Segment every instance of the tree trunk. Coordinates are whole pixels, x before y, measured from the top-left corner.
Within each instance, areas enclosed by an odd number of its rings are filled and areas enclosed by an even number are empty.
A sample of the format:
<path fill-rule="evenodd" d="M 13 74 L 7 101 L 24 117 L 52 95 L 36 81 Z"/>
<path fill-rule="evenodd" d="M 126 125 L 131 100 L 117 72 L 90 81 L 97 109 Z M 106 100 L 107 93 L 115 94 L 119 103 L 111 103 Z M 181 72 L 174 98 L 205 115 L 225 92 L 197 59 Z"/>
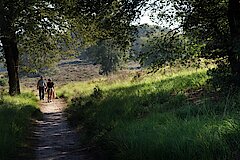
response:
<path fill-rule="evenodd" d="M 19 69 L 19 54 L 17 46 L 16 38 L 15 35 L 14 36 L 8 37 L 3 37 L 2 36 L 1 41 L 3 45 L 4 53 L 6 61 L 8 74 L 9 80 L 9 94 L 13 96 L 14 95 L 20 94 L 20 87 L 18 71 Z"/>
<path fill-rule="evenodd" d="M 237 77 L 240 77 L 240 5 L 239 0 L 229 0 L 228 11 L 228 18 L 230 30 L 231 38 L 230 45 L 228 53 L 228 57 L 233 75 Z"/>

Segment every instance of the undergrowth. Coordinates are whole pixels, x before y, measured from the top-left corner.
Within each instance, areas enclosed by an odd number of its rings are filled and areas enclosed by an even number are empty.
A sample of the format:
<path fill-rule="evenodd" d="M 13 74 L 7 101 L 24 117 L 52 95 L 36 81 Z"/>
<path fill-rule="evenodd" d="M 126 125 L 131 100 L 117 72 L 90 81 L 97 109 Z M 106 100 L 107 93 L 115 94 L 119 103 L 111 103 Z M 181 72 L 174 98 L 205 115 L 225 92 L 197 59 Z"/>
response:
<path fill-rule="evenodd" d="M 197 70 L 199 72 L 185 71 L 170 76 L 157 74 L 145 76 L 139 80 L 128 78 L 110 83 L 106 78 L 98 81 L 78 83 L 65 86 L 59 94 L 69 99 L 69 108 L 66 110 L 69 115 L 69 120 L 74 124 L 82 127 L 86 134 L 85 142 L 97 144 L 104 150 L 109 159 L 127 160 L 192 159 L 233 159 L 239 155 L 240 145 L 240 120 L 239 116 L 240 106 L 240 92 L 230 89 L 223 94 L 216 91 L 212 91 L 210 87 L 206 82 L 208 78 L 206 74 L 206 70 Z"/>
<path fill-rule="evenodd" d="M 36 117 L 40 115 L 40 111 L 37 106 L 37 100 L 34 94 L 28 93 L 23 93 L 17 96 L 10 96 L 6 93 L 1 92 L 0 99 L 0 159 L 12 159 L 16 158 L 21 154 L 19 149 L 25 145 L 26 145 L 26 137 L 29 133 L 29 128 L 31 124 L 30 122 L 31 118 Z"/>

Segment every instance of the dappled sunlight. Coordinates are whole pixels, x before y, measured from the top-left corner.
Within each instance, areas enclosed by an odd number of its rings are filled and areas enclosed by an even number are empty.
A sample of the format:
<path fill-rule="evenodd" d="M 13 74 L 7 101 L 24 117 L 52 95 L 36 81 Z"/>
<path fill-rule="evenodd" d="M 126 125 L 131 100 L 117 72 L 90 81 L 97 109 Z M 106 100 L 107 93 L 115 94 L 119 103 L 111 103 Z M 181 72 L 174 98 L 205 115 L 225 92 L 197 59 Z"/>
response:
<path fill-rule="evenodd" d="M 22 147 L 27 145 L 27 142 L 25 141 L 26 135 L 29 131 L 29 128 L 31 124 L 31 119 L 34 118 L 38 117 L 40 115 L 40 111 L 38 109 L 37 105 L 37 101 L 34 95 L 32 94 L 22 94 L 22 95 L 11 97 L 7 95 L 3 95 L 0 100 L 1 100 L 0 109 L 0 149 L 0 159 L 7 159 L 7 157 L 11 157 L 14 159 L 19 156 L 20 152 L 19 152 L 22 148 Z"/>
<path fill-rule="evenodd" d="M 5 95 L 3 98 L 3 101 L 6 103 L 15 104 L 13 105 L 20 106 L 31 105 L 36 106 L 37 102 L 36 103 L 37 99 L 33 94 L 29 93 L 22 93 L 21 95 L 15 96 L 13 99 L 13 97 L 9 95 Z"/>
<path fill-rule="evenodd" d="M 163 76 L 158 73 L 154 75 L 144 77 L 137 81 L 132 81 L 131 77 L 121 81 L 115 81 L 115 83 L 105 83 L 105 81 L 91 82 L 86 86 L 88 94 L 81 94 L 73 99 L 67 109 L 67 113 L 70 115 L 69 120 L 75 124 L 79 124 L 84 126 L 88 133 L 87 137 L 96 143 L 107 145 L 108 152 L 114 152 L 118 156 L 124 159 L 190 159 L 190 157 L 194 159 L 214 159 L 234 156 L 231 150 L 237 150 L 230 145 L 237 143 L 239 138 L 231 139 L 231 135 L 235 137 L 240 134 L 238 127 L 239 120 L 235 118 L 232 107 L 225 106 L 235 104 L 229 97 L 222 97 L 221 101 L 212 101 L 211 97 L 208 97 L 208 93 L 204 88 L 208 79 L 205 69 L 197 71 L 183 71 L 183 73 L 177 73 L 173 75 Z M 190 100 L 191 96 L 195 96 L 195 101 Z M 83 83 L 78 85 L 73 87 L 83 87 Z M 64 92 L 68 92 L 72 88 L 68 87 Z M 192 95 L 188 92 L 197 92 L 198 94 Z M 195 103 L 198 99 L 202 103 Z M 68 95 L 73 98 L 75 95 Z M 98 90 L 93 89 L 95 86 Z"/>
<path fill-rule="evenodd" d="M 40 108 L 43 114 L 42 119 L 35 121 L 35 127 L 33 131 L 32 139 L 35 145 L 33 146 L 35 155 L 36 155 L 36 159 L 77 159 L 90 160 L 93 158 L 84 150 L 86 149 L 81 144 L 80 137 L 76 129 L 72 128 L 67 121 L 67 117 L 63 111 L 66 107 L 66 103 L 60 99 L 55 99 L 54 101 L 49 103 L 45 101 L 41 101 Z"/>

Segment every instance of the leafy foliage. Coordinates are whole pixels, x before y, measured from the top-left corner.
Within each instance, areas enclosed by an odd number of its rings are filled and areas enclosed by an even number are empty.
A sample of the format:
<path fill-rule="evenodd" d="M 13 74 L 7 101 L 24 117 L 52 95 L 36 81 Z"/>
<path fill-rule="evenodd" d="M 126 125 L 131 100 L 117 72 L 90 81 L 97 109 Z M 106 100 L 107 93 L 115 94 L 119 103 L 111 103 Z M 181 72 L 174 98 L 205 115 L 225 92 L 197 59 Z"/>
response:
<path fill-rule="evenodd" d="M 158 70 L 165 66 L 173 66 L 180 65 L 190 67 L 197 67 L 201 64 L 198 61 L 201 54 L 202 49 L 206 46 L 203 44 L 197 43 L 196 39 L 191 37 L 186 36 L 180 32 L 174 31 L 169 30 L 171 29 L 165 29 L 161 27 L 152 25 L 152 26 L 146 24 L 138 27 L 139 32 L 138 34 L 139 36 L 136 41 L 133 48 L 134 52 L 133 57 L 139 60 L 142 65 L 145 66 L 150 67 L 154 70 Z"/>
<path fill-rule="evenodd" d="M 0 81 L 0 86 L 6 86 L 7 85 L 7 81 L 6 78 L 1 78 Z"/>
<path fill-rule="evenodd" d="M 139 14 L 139 10 L 144 2 L 140 0 L 129 1 L 125 0 L 120 1 L 116 0 L 101 1 L 93 0 L 89 1 L 85 0 L 56 1 L 50 0 L 43 0 L 39 1 L 35 0 L 31 1 L 19 0 L 8 0 L 0 3 L 0 38 L 3 45 L 5 57 L 7 61 L 7 65 L 9 76 L 9 94 L 14 95 L 20 93 L 20 87 L 18 78 L 19 54 L 18 42 L 22 43 L 22 47 L 21 54 L 32 53 L 30 48 L 25 45 L 32 43 L 30 46 L 34 47 L 37 53 L 42 57 L 43 53 L 41 50 L 45 48 L 46 50 L 44 53 L 48 59 L 44 59 L 47 65 L 51 62 L 48 60 L 53 60 L 52 52 L 49 51 L 54 44 L 62 43 L 62 40 L 57 41 L 60 35 L 62 39 L 66 35 L 71 35 L 70 40 L 76 39 L 80 40 L 81 45 L 94 42 L 100 39 L 102 40 L 107 39 L 112 39 L 124 48 L 129 45 L 128 39 L 130 39 L 133 27 L 130 26 L 130 22 Z M 38 58 L 36 55 L 30 57 L 33 57 L 37 60 Z M 36 66 L 39 70 L 43 66 Z M 40 39 L 34 35 L 39 35 Z M 31 38 L 37 39 L 36 41 Z M 13 50 L 8 48 L 14 48 Z M 54 41 L 57 43 L 52 43 Z M 51 54 L 46 54 L 47 52 Z"/>
<path fill-rule="evenodd" d="M 2 44 L 0 42 L 0 62 L 4 62 L 4 55 L 3 52 L 4 54 Z"/>
<path fill-rule="evenodd" d="M 140 9 L 145 2 L 138 0 L 129 1 L 125 0 L 119 0 L 121 1 L 113 0 L 102 1 L 94 0 L 89 1 L 83 0 L 72 0 L 65 9 L 68 14 L 68 18 L 70 18 L 73 23 L 72 28 L 73 33 L 80 39 L 83 44 L 87 42 L 95 42 L 99 40 L 112 39 L 119 44 L 124 47 L 129 45 L 127 39 L 131 38 L 133 27 L 129 24 L 140 14 Z M 60 5 L 63 5 L 60 1 Z"/>
<path fill-rule="evenodd" d="M 168 33 L 177 33 L 180 37 L 184 37 L 184 39 L 188 39 L 192 42 L 193 46 L 197 46 L 197 51 L 195 55 L 203 58 L 214 59 L 216 63 L 225 63 L 226 70 L 231 71 L 224 75 L 229 76 L 238 79 L 240 71 L 239 50 L 239 33 L 240 20 L 239 16 L 240 10 L 239 5 L 239 1 L 231 0 L 221 1 L 223 0 L 215 0 L 211 1 L 203 0 L 198 0 L 194 1 L 188 0 L 174 0 L 168 1 L 162 0 L 164 1 L 153 1 L 149 2 L 149 9 L 151 9 L 152 19 L 154 21 L 166 23 L 165 24 L 166 27 L 170 27 L 172 31 Z M 179 37 L 171 36 L 167 39 L 179 39 Z M 192 47 L 190 47 L 190 53 Z M 189 45 L 187 42 L 187 46 Z M 222 66 L 221 64 L 218 66 Z"/>
<path fill-rule="evenodd" d="M 57 45 L 54 39 L 41 33 L 41 31 L 40 30 L 38 34 L 33 34 L 23 38 L 21 42 L 18 44 L 20 55 L 20 61 L 21 71 L 29 73 L 34 72 L 41 72 L 44 68 L 49 67 L 54 65 L 54 62 L 57 62 L 60 58 L 60 54 L 58 54 L 57 49 Z"/>
<path fill-rule="evenodd" d="M 122 64 L 126 58 L 128 54 L 129 53 L 125 50 L 122 50 L 120 46 L 114 43 L 112 39 L 108 40 L 102 41 L 97 42 L 97 44 L 92 46 L 87 49 L 82 53 L 80 54 L 83 54 L 87 56 L 87 58 L 95 64 L 101 64 L 99 73 L 102 74 L 107 75 L 112 72 L 116 71 Z"/>

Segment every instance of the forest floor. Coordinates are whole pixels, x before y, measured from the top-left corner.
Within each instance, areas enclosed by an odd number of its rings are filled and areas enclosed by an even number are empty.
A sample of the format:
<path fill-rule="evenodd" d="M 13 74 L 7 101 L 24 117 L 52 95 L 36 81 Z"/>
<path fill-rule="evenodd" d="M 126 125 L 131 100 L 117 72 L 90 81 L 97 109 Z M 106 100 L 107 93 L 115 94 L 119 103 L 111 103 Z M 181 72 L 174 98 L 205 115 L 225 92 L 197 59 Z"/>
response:
<path fill-rule="evenodd" d="M 55 160 L 93 160 L 93 158 L 88 151 L 88 147 L 81 146 L 80 141 L 80 134 L 74 129 L 70 127 L 65 116 L 63 111 L 66 107 L 66 103 L 61 99 L 55 99 L 54 101 L 49 103 L 45 100 L 40 102 L 40 109 L 43 114 L 42 120 L 36 120 L 34 125 L 33 138 L 32 138 L 35 142 L 33 146 L 34 150 L 35 159 L 40 160 L 48 159 Z"/>

